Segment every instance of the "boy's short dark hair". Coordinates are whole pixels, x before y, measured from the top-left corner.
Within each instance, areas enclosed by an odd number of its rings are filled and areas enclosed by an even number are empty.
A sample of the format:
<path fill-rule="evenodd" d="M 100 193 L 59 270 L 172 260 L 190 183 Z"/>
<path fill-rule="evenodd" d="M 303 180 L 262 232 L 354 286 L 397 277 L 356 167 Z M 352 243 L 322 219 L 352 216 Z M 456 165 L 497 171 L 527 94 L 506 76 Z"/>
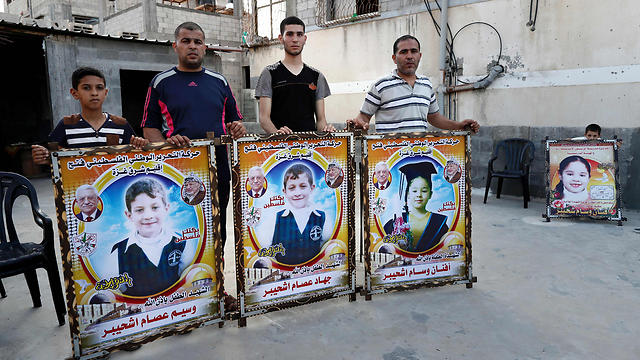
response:
<path fill-rule="evenodd" d="M 303 21 L 299 18 L 295 16 L 290 16 L 286 18 L 281 21 L 280 26 L 280 35 L 284 34 L 284 30 L 286 25 L 301 25 L 303 28 L 303 32 L 305 32 L 305 25 Z"/>
<path fill-rule="evenodd" d="M 106 80 L 104 74 L 100 70 L 90 67 L 79 67 L 73 72 L 72 77 L 72 85 L 73 89 L 77 90 L 80 80 L 86 76 L 95 76 L 101 78 L 106 86 Z"/>
<path fill-rule="evenodd" d="M 156 180 L 152 178 L 147 177 L 136 181 L 131 184 L 128 188 L 125 195 L 125 201 L 128 211 L 131 211 L 131 204 L 135 199 L 139 195 L 144 193 L 153 198 L 160 196 L 164 204 L 167 203 L 165 187 Z"/>
<path fill-rule="evenodd" d="M 418 43 L 418 50 L 420 50 L 420 43 L 418 39 L 411 35 L 407 35 L 409 34 L 405 35 L 404 35 L 395 40 L 394 44 L 393 45 L 393 54 L 396 54 L 398 47 L 398 43 L 402 41 L 413 39 L 414 40 Z"/>
<path fill-rule="evenodd" d="M 313 176 L 311 170 L 306 165 L 300 164 L 294 164 L 286 170 L 283 179 L 283 185 L 285 188 L 288 181 L 292 179 L 298 179 L 300 175 L 304 174 L 307 175 L 308 180 L 310 185 L 314 184 Z"/>
<path fill-rule="evenodd" d="M 597 132 L 598 135 L 602 134 L 601 133 L 601 127 L 597 124 L 593 123 L 595 124 L 590 124 L 586 127 L 585 132 L 585 134 L 590 131 Z"/>
<path fill-rule="evenodd" d="M 205 33 L 203 29 L 197 23 L 189 21 L 182 23 L 175 29 L 174 34 L 176 40 L 178 39 L 179 33 L 181 29 L 184 29 L 194 31 L 198 31 L 202 32 L 203 36 L 204 37 L 205 37 Z"/>

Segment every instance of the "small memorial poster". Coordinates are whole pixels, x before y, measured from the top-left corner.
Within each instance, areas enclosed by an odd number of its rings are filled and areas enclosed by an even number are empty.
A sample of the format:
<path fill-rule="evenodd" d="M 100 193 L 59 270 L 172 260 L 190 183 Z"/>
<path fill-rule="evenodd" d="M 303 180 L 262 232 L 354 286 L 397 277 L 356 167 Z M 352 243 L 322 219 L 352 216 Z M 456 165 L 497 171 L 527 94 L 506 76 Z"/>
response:
<path fill-rule="evenodd" d="M 547 209 L 546 218 L 584 216 L 614 220 L 621 220 L 620 207 L 620 194 L 617 170 L 617 146 L 615 140 L 597 141 L 563 141 L 547 140 Z"/>

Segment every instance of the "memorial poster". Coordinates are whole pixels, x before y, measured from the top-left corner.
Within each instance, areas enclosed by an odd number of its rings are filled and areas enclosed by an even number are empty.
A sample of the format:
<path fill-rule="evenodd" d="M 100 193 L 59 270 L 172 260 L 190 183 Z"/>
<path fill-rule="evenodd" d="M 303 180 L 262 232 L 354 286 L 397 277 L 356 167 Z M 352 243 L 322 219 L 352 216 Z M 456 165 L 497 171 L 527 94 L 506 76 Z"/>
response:
<path fill-rule="evenodd" d="M 366 224 L 364 231 L 367 260 L 365 271 L 367 278 L 366 290 L 369 294 L 391 288 L 447 282 L 470 282 L 472 278 L 470 268 L 471 254 L 469 201 L 470 197 L 468 145 L 468 138 L 464 135 L 430 135 L 423 134 L 387 135 L 370 135 L 364 137 L 364 165 L 362 182 Z"/>
<path fill-rule="evenodd" d="M 355 202 L 352 159 L 352 134 L 336 133 L 325 137 L 297 134 L 281 139 L 261 140 L 249 137 L 234 143 L 234 201 L 236 217 L 238 296 L 241 306 L 241 316 L 249 315 L 257 309 L 273 309 L 310 301 L 320 296 L 334 296 L 355 292 L 353 269 L 353 206 Z"/>
<path fill-rule="evenodd" d="M 217 200 L 215 189 L 215 161 L 210 141 L 202 141 L 189 148 L 126 152 L 114 147 L 108 152 L 93 150 L 72 150 L 53 153 L 54 182 L 72 339 L 75 356 L 112 350 L 130 342 L 143 342 L 221 318 L 223 311 L 220 301 L 222 272 L 217 266 L 220 257 Z"/>
<path fill-rule="evenodd" d="M 547 217 L 559 217 L 586 216 L 616 220 L 621 219 L 620 208 L 620 193 L 617 180 L 617 148 L 614 140 L 600 141 L 560 141 L 548 140 L 547 145 L 547 182 L 548 186 L 547 199 Z"/>

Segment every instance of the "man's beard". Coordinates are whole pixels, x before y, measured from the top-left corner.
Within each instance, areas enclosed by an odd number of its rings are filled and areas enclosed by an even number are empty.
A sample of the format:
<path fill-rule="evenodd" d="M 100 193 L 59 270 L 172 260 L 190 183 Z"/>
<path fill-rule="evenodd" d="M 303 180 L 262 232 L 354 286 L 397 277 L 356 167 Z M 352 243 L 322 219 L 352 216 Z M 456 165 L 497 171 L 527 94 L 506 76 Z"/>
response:
<path fill-rule="evenodd" d="M 191 62 L 187 59 L 186 58 L 182 65 L 186 68 L 189 69 L 197 69 L 201 67 L 204 59 L 201 56 L 198 61 L 194 62 Z"/>
<path fill-rule="evenodd" d="M 296 52 L 289 50 L 285 45 L 284 49 L 286 53 L 292 56 L 296 56 L 300 54 L 301 54 L 302 50 L 303 50 L 303 46 L 300 46 L 299 50 Z"/>

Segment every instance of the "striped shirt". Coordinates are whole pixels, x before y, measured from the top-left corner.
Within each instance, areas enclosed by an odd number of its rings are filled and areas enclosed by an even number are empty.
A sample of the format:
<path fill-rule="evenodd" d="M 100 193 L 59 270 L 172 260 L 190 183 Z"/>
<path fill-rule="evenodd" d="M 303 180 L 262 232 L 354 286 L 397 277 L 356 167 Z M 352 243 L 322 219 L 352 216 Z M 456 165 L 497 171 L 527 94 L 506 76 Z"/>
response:
<path fill-rule="evenodd" d="M 397 132 L 428 131 L 428 126 L 427 116 L 439 111 L 433 86 L 427 77 L 416 74 L 416 80 L 413 88 L 403 79 L 397 75 L 397 68 L 390 75 L 379 80 L 371 86 L 360 111 L 371 116 L 375 115 L 375 130 L 380 133 Z"/>
<path fill-rule="evenodd" d="M 124 118 L 119 117 L 104 113 L 106 119 L 102 126 L 98 129 L 94 129 L 88 122 L 84 120 L 80 114 L 76 114 L 64 117 L 49 135 L 49 141 L 58 143 L 60 147 L 69 148 L 77 148 L 124 144 L 129 144 L 131 136 L 134 135 L 134 131 Z"/>

